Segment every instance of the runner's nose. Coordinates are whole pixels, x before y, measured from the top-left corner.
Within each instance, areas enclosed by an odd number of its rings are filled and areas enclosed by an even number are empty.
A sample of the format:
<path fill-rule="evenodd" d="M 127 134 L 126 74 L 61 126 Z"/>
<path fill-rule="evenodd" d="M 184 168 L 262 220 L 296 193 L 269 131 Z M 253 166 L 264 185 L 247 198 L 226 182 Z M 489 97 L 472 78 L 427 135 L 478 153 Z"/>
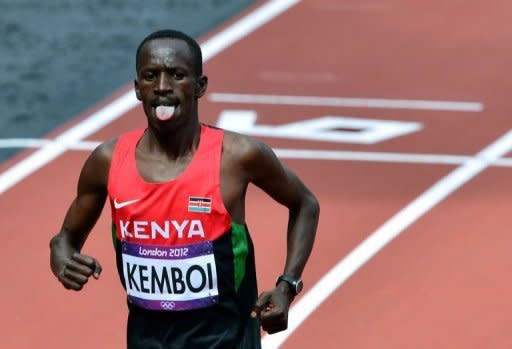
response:
<path fill-rule="evenodd" d="M 162 95 L 172 91 L 172 87 L 171 78 L 167 73 L 163 72 L 158 75 L 157 80 L 155 86 L 155 93 Z"/>

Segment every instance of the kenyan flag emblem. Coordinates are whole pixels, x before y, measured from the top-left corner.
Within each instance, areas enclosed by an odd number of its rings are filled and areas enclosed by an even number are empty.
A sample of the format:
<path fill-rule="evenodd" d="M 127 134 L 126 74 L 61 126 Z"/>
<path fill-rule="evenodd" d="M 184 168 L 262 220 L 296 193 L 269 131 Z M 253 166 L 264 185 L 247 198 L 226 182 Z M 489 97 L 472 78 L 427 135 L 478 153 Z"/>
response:
<path fill-rule="evenodd" d="M 189 197 L 188 206 L 188 212 L 205 213 L 210 213 L 211 211 L 211 207 L 212 203 L 211 202 L 211 198 L 199 197 L 191 197 L 193 196 Z"/>

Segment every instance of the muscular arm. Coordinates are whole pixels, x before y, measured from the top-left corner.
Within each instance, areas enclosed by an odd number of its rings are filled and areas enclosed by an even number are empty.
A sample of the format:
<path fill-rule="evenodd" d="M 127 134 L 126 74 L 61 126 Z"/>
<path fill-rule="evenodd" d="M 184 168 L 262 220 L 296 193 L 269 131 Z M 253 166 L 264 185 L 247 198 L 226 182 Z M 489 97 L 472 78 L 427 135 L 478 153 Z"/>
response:
<path fill-rule="evenodd" d="M 248 140 L 241 143 L 240 151 L 242 155 L 241 161 L 247 180 L 262 189 L 275 200 L 288 208 L 289 212 L 287 235 L 287 252 L 284 273 L 298 278 L 301 276 L 312 249 L 319 216 L 319 206 L 318 202 L 312 193 L 292 171 L 281 164 L 271 149 L 263 143 Z M 282 282 L 273 290 L 264 293 L 258 298 L 253 316 L 259 315 L 264 329 L 270 333 L 274 333 L 286 329 L 288 309 L 293 297 L 286 282 Z"/>
<path fill-rule="evenodd" d="M 319 216 L 319 204 L 314 196 L 294 173 L 279 162 L 272 150 L 262 143 L 254 142 L 254 147 L 243 168 L 247 169 L 250 181 L 263 190 L 275 200 L 289 209 L 289 216 L 287 234 L 287 255 L 284 273 L 295 277 L 300 277 L 312 249 Z"/>
<path fill-rule="evenodd" d="M 101 271 L 101 265 L 93 258 L 79 253 L 85 242 L 89 233 L 99 217 L 104 205 L 107 194 L 107 188 L 108 174 L 114 142 L 108 142 L 101 145 L 89 156 L 82 169 L 78 183 L 77 194 L 67 212 L 60 232 L 51 239 L 50 244 L 51 251 L 50 258 L 51 269 L 65 288 L 80 290 L 92 274 L 97 279 Z"/>

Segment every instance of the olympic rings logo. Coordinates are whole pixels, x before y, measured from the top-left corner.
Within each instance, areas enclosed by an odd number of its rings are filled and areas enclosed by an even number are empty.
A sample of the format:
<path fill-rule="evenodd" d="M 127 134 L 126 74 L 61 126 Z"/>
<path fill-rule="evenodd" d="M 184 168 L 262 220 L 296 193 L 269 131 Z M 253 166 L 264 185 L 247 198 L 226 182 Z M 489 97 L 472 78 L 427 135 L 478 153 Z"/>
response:
<path fill-rule="evenodd" d="M 160 304 L 161 307 L 166 310 L 171 310 L 175 308 L 175 303 L 171 301 L 161 301 Z"/>

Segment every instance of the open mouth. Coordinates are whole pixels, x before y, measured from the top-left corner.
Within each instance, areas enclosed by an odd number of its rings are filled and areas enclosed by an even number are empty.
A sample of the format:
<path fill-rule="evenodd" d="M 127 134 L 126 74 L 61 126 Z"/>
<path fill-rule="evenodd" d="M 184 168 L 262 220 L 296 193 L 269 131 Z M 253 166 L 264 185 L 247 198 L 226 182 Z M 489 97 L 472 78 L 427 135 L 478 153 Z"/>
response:
<path fill-rule="evenodd" d="M 176 105 L 172 103 L 163 103 L 155 105 L 155 114 L 157 119 L 161 121 L 166 121 L 172 118 L 174 114 L 176 107 Z"/>
<path fill-rule="evenodd" d="M 175 108 L 174 106 L 165 106 L 161 105 L 156 107 L 155 110 L 156 117 L 161 121 L 165 121 L 171 119 L 174 114 Z"/>

